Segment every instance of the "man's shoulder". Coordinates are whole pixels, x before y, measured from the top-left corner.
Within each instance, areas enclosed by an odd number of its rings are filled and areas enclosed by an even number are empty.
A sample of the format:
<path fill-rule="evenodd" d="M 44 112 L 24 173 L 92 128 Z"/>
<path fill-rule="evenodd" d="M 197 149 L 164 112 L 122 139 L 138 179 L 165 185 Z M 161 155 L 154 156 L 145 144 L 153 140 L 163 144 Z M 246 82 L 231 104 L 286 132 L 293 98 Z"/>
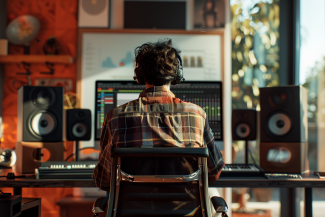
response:
<path fill-rule="evenodd" d="M 193 113 L 197 114 L 201 116 L 205 119 L 206 117 L 206 112 L 199 106 L 193 103 L 183 101 L 177 98 L 174 99 L 178 101 L 177 106 L 177 110 L 181 112 L 186 112 Z"/>
<path fill-rule="evenodd" d="M 110 110 L 107 114 L 107 118 L 111 118 L 119 114 L 123 113 L 127 111 L 135 111 L 137 106 L 138 106 L 138 100 L 133 100 L 131 101 L 130 101 L 124 104 L 118 106 Z"/>

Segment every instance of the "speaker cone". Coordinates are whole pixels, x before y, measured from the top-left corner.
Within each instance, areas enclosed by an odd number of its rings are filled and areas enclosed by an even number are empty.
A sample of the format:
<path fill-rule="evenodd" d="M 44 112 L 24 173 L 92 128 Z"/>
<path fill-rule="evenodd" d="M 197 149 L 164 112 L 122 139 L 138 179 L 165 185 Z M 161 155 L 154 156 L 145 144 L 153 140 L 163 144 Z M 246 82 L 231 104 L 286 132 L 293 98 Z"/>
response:
<path fill-rule="evenodd" d="M 41 108 L 47 108 L 52 105 L 55 100 L 55 95 L 52 89 L 44 87 L 40 88 L 36 88 L 33 92 L 32 95 L 32 98 L 33 104 Z"/>
<path fill-rule="evenodd" d="M 289 116 L 283 113 L 275 113 L 269 118 L 267 127 L 272 134 L 278 136 L 283 136 L 285 135 L 291 130 L 292 124 L 291 120 Z"/>
<path fill-rule="evenodd" d="M 78 123 L 74 124 L 72 128 L 72 132 L 73 136 L 78 137 L 76 138 L 81 138 L 86 135 L 87 131 L 87 126 L 86 128 L 85 124 L 81 123 Z"/>
<path fill-rule="evenodd" d="M 251 131 L 250 132 L 250 127 L 246 124 L 244 123 L 239 124 L 236 128 L 236 132 L 237 136 L 243 139 L 249 136 Z"/>
<path fill-rule="evenodd" d="M 30 125 L 31 128 L 34 133 L 39 136 L 45 136 L 50 134 L 55 130 L 56 124 L 56 119 L 54 115 L 48 112 L 44 111 L 38 113 L 31 118 Z"/>

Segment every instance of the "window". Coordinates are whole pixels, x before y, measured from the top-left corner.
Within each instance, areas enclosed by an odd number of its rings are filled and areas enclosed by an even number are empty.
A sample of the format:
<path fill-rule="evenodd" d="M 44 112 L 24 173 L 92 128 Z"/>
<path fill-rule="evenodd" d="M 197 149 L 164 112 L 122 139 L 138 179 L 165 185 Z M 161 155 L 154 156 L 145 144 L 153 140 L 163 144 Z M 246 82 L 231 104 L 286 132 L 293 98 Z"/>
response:
<path fill-rule="evenodd" d="M 255 108 L 260 110 L 259 99 L 259 87 L 270 87 L 279 85 L 279 36 L 280 13 L 279 0 L 230 0 L 231 7 L 232 23 L 231 27 L 232 35 L 232 109 Z M 250 209 L 261 207 L 269 209 L 260 212 L 272 212 L 272 216 L 279 216 L 280 207 L 279 198 L 279 189 L 233 189 L 233 208 L 239 208 L 239 212 L 243 207 L 241 201 L 249 199 L 249 203 L 245 207 Z M 245 142 L 239 141 L 236 144 L 238 151 L 237 156 L 234 162 L 243 163 L 245 154 L 244 149 Z M 251 142 L 250 147 L 256 160 L 259 161 L 259 149 L 258 142 Z M 255 203 L 260 201 L 267 202 L 267 205 L 262 203 Z"/>
<path fill-rule="evenodd" d="M 259 87 L 274 86 L 279 86 L 279 48 L 278 44 L 280 19 L 279 18 L 279 10 L 278 0 L 241 0 L 231 0 L 232 25 L 232 108 L 255 108 L 259 111 Z"/>
<path fill-rule="evenodd" d="M 300 21 L 301 25 L 300 30 L 301 39 L 300 56 L 300 77 L 299 75 L 300 84 L 308 89 L 308 134 L 310 170 L 325 169 L 325 161 L 323 161 L 319 153 L 324 153 L 325 149 L 321 150 L 325 140 L 324 134 L 325 126 L 325 76 L 324 72 L 325 44 L 325 1 L 321 0 L 307 1 L 309 0 L 300 0 Z"/>

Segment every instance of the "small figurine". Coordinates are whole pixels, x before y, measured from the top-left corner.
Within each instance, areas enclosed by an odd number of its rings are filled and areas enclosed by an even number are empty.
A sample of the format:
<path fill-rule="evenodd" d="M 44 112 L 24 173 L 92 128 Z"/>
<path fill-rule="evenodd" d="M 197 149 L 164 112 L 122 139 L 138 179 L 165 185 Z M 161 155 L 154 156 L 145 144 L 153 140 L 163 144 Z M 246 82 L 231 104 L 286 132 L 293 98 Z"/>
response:
<path fill-rule="evenodd" d="M 45 54 L 50 55 L 55 55 L 59 54 L 59 51 L 61 47 L 60 46 L 59 42 L 57 41 L 55 36 L 51 36 L 53 37 L 49 37 L 45 43 L 43 47 L 43 50 Z"/>

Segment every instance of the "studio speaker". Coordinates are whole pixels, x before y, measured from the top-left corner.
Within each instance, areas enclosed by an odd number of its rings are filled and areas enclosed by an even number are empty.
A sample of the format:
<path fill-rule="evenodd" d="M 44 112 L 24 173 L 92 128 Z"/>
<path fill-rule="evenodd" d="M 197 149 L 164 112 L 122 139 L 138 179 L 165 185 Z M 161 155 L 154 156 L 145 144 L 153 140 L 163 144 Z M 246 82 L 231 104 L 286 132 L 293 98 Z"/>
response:
<path fill-rule="evenodd" d="M 28 142 L 62 142 L 63 133 L 63 97 L 64 91 L 63 87 L 52 87 L 30 86 L 22 86 L 18 92 L 18 112 L 17 135 L 17 141 L 19 142 L 23 141 Z"/>
<path fill-rule="evenodd" d="M 91 111 L 88 109 L 70 109 L 65 111 L 65 121 L 66 123 L 64 124 L 65 128 L 64 133 L 65 131 L 65 139 L 68 141 L 85 141 L 90 140 L 91 136 Z"/>
<path fill-rule="evenodd" d="M 261 110 L 260 114 L 261 132 L 261 142 L 307 142 L 307 125 L 308 121 L 307 114 L 307 90 L 302 86 L 285 86 L 283 87 L 260 88 L 260 104 Z"/>
<path fill-rule="evenodd" d="M 252 140 L 256 140 L 256 127 L 257 119 L 256 110 L 250 109 L 234 109 L 232 112 L 232 139 L 235 140 L 245 140 L 247 141 Z"/>
<path fill-rule="evenodd" d="M 109 0 L 79 0 L 78 21 L 78 27 L 83 28 L 108 28 L 109 26 Z"/>
<path fill-rule="evenodd" d="M 307 151 L 308 153 L 307 132 L 308 127 L 307 108 L 307 90 L 302 86 L 284 86 L 282 87 L 276 87 L 260 88 L 260 142 L 260 166 L 267 172 L 300 173 L 305 172 L 309 170 L 308 166 Z"/>

